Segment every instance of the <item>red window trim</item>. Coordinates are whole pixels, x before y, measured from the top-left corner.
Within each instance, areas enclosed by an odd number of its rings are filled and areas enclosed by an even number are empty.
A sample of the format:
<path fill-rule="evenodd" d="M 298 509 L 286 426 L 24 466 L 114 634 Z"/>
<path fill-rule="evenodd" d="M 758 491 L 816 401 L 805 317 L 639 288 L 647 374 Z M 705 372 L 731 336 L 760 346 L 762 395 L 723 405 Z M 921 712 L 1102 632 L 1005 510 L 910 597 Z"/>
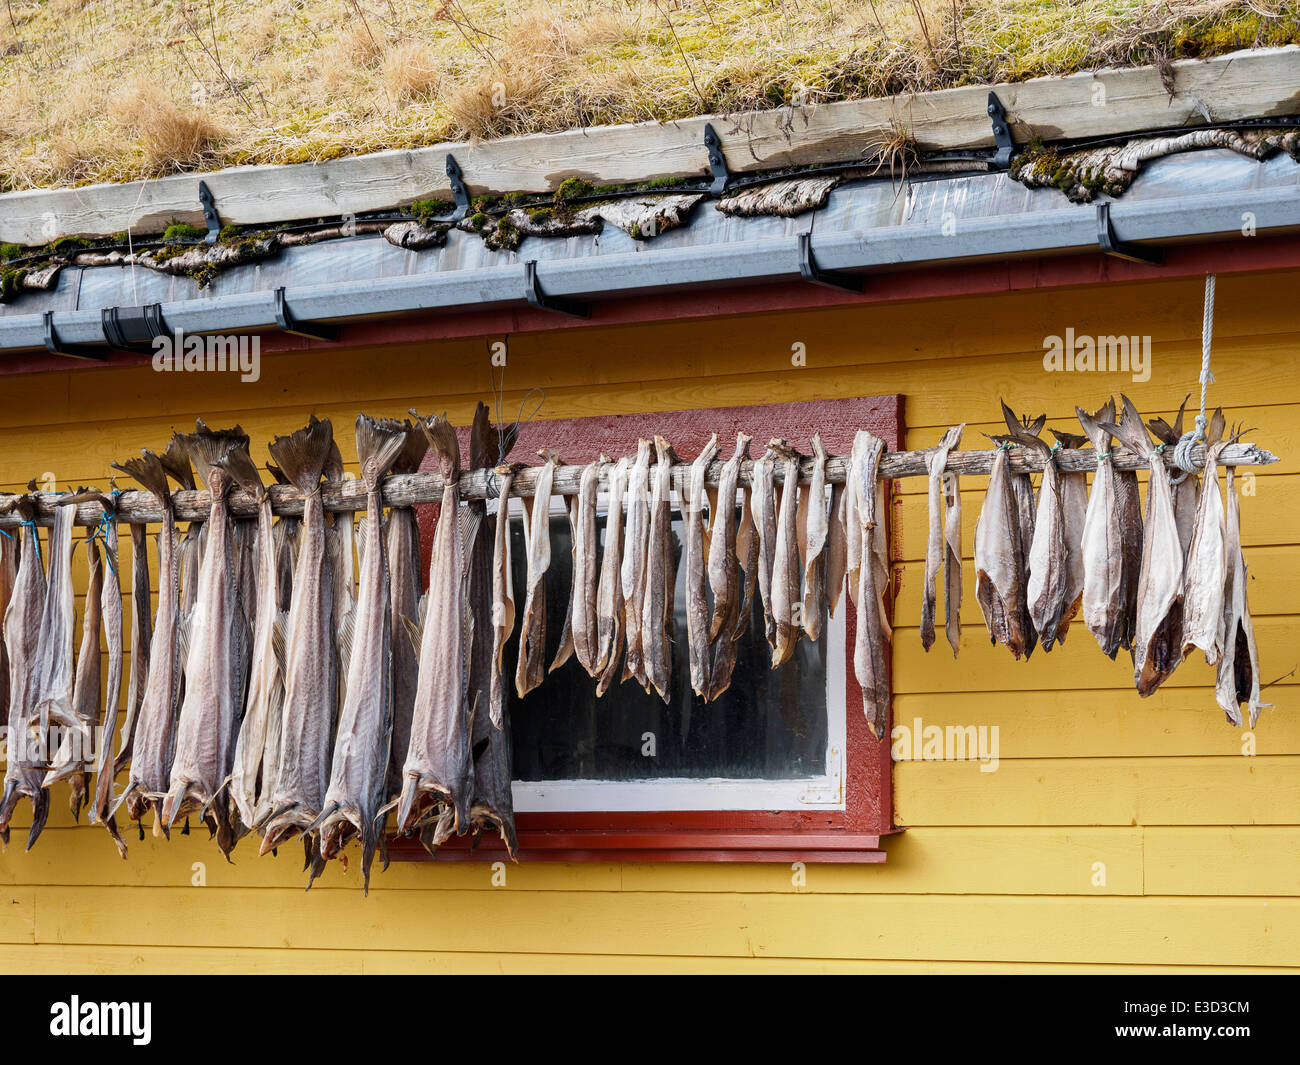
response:
<path fill-rule="evenodd" d="M 893 832 L 892 765 L 888 740 L 876 741 L 861 711 L 861 693 L 852 668 L 854 616 L 848 609 L 846 632 L 846 803 L 845 810 L 520 813 L 516 817 L 520 860 L 547 861 L 657 861 L 884 862 L 881 837 Z M 693 457 L 714 430 L 728 455 L 738 427 L 752 434 L 757 444 L 775 436 L 788 437 L 803 449 L 814 428 L 820 431 L 831 453 L 848 453 L 856 429 L 868 429 L 885 440 L 891 449 L 902 448 L 902 396 L 886 396 L 539 421 L 523 426 L 511 457 L 522 462 L 534 457 L 538 448 L 560 440 L 573 462 L 584 461 L 601 452 L 616 455 L 634 452 L 637 438 L 659 433 L 667 437 L 684 460 Z M 469 837 L 454 838 L 438 850 L 439 860 L 501 861 L 507 856 L 498 836 L 484 833 L 475 846 Z M 421 860 L 429 857 L 414 840 L 395 839 L 388 846 L 391 860 Z M 437 506 L 418 507 L 426 572 Z"/>

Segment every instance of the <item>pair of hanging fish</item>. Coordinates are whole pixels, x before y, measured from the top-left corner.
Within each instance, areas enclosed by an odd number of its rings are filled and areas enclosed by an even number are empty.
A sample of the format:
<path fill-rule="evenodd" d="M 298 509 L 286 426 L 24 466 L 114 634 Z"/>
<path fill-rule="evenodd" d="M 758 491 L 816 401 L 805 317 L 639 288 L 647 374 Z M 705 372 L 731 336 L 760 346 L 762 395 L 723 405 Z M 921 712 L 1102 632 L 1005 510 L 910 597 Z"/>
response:
<path fill-rule="evenodd" d="M 1003 403 L 1008 435 L 995 437 L 999 445 L 976 532 L 977 596 L 992 640 L 1027 658 L 1040 639 L 1045 652 L 1066 637 L 1070 621 L 1079 613 L 1104 652 L 1113 659 L 1121 647 L 1132 652 L 1137 691 L 1147 697 L 1167 679 L 1193 648 L 1201 648 L 1210 664 L 1218 664 L 1217 700 L 1232 724 L 1242 724 L 1240 704 L 1245 701 L 1251 728 L 1261 708 L 1257 656 L 1245 589 L 1246 572 L 1240 544 L 1240 521 L 1231 466 L 1226 471 L 1227 508 L 1219 492 L 1217 458 L 1239 434 L 1225 440 L 1223 412 L 1217 410 L 1208 427 L 1204 476 L 1186 475 L 1175 484 L 1161 455 L 1182 436 L 1183 408 L 1173 426 L 1158 418 L 1148 423 L 1161 442 L 1154 444 L 1133 403 L 1125 396 L 1119 421 L 1112 400 L 1092 414 L 1076 407 L 1080 423 L 1099 456 L 1090 494 L 1084 472 L 1062 470 L 1056 459 L 1060 449 L 1078 447 L 1086 438 L 1053 430 L 1058 442 L 1052 447 L 1039 437 L 1045 418 L 1019 420 Z M 1140 505 L 1136 471 L 1115 469 L 1111 439 L 1147 462 L 1149 470 L 1145 520 Z M 1009 452 L 1013 446 L 1034 450 L 1045 458 L 1036 507 L 1030 475 L 1010 469 Z M 935 542 L 934 489 L 931 485 L 931 553 Z"/>
<path fill-rule="evenodd" d="M 732 456 L 723 464 L 715 487 L 706 485 L 708 469 L 720 453 L 715 433 L 689 467 L 681 497 L 689 675 L 694 693 L 711 701 L 728 689 L 757 589 L 773 669 L 789 661 L 800 638 L 819 639 L 824 604 L 833 614 L 847 573 L 858 616 L 855 664 L 867 714 L 880 737 L 888 713 L 887 616 L 888 567 L 881 485 L 876 473 L 884 442 L 862 431 L 855 442 L 849 479 L 826 496 L 828 454 L 816 433 L 807 478 L 800 478 L 805 458 L 782 439 L 771 439 L 762 457 L 751 463 L 750 484 L 741 498 L 740 475 L 752 438 L 739 432 Z M 654 438 L 639 440 L 637 454 L 614 461 L 603 455 L 582 469 L 578 492 L 568 504 L 573 564 L 569 604 L 553 671 L 574 655 L 603 695 L 617 679 L 634 681 L 671 701 L 674 596 L 677 559 L 673 541 L 671 506 L 672 466 L 680 462 L 663 436 Z M 563 463 L 554 452 L 545 449 L 533 496 L 524 498 L 527 574 L 515 687 L 520 698 L 542 683 L 545 639 L 545 575 L 550 563 L 549 514 L 554 472 Z M 494 721 L 503 704 L 502 649 L 515 621 L 509 541 L 499 526 L 493 571 L 494 648 L 490 705 Z M 610 502 L 602 550 L 597 531 L 597 498 L 601 475 L 606 477 Z M 496 469 L 505 508 L 518 465 Z"/>

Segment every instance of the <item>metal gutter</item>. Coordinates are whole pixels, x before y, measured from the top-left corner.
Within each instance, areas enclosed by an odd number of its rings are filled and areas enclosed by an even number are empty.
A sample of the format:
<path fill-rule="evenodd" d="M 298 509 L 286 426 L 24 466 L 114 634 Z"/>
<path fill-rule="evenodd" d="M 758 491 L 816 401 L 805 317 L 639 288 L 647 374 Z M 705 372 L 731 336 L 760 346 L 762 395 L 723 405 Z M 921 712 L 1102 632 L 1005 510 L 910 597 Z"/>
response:
<path fill-rule="evenodd" d="M 811 232 L 811 249 L 820 272 L 868 272 L 891 268 L 1098 250 L 1099 205 L 1068 205 L 1057 199 L 1061 206 L 961 219 L 955 226 L 933 221 L 935 210 L 923 211 L 923 223 L 885 219 L 885 225 L 862 226 L 870 211 L 843 219 L 854 228 L 835 231 L 833 214 L 819 226 L 820 213 L 755 229 L 770 234 L 756 239 L 730 240 L 730 229 L 708 244 L 672 243 L 631 251 L 602 251 L 571 258 L 539 254 L 536 277 L 546 296 L 592 300 L 679 289 L 800 279 L 799 230 Z M 407 313 L 526 303 L 524 263 L 511 256 L 499 266 L 461 266 L 401 276 L 373 276 L 360 280 L 295 286 L 285 277 L 285 297 L 298 323 L 354 321 Z M 1239 187 L 1227 192 L 1126 199 L 1109 205 L 1110 221 L 1119 241 L 1155 244 L 1242 236 L 1246 212 L 1253 216 L 1254 233 L 1264 235 L 1300 228 L 1300 185 L 1288 183 L 1266 187 Z M 275 291 L 267 290 L 159 302 L 168 328 L 189 333 L 232 333 L 277 329 Z M 65 346 L 105 344 L 100 308 L 51 312 L 59 341 Z M 0 314 L 0 352 L 45 347 L 45 314 Z"/>

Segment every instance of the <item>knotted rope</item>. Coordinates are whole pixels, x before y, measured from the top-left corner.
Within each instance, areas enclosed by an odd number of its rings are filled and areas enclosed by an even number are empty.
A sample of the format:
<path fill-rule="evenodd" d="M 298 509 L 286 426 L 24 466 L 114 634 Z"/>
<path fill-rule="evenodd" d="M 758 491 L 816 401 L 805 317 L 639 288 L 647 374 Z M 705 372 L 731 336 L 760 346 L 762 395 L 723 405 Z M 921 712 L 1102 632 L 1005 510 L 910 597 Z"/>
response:
<path fill-rule="evenodd" d="M 1205 282 L 1202 335 L 1202 360 L 1200 378 L 1200 409 L 1195 421 L 1196 428 L 1183 434 L 1175 446 L 1174 455 L 1175 463 L 1183 472 L 1170 483 L 1180 484 L 1187 475 L 1197 473 L 1198 467 L 1193 460 L 1193 452 L 1196 445 L 1208 443 L 1206 434 L 1209 424 L 1206 414 L 1208 384 L 1215 380 L 1210 368 L 1215 294 L 1216 274 L 1207 274 Z"/>

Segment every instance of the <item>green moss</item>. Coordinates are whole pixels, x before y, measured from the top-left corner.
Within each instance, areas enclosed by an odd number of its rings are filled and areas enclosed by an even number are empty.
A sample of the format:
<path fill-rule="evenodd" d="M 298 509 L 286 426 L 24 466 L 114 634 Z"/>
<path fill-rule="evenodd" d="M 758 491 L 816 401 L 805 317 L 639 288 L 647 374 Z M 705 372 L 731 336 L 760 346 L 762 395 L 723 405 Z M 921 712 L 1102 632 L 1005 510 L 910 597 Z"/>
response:
<path fill-rule="evenodd" d="M 57 239 L 46 246 L 45 251 L 51 254 L 67 254 L 93 246 L 93 242 L 85 238 L 72 236 Z"/>
<path fill-rule="evenodd" d="M 506 218 L 502 218 L 489 234 L 485 235 L 485 243 L 490 249 L 515 251 L 523 238 L 521 231 Z"/>
<path fill-rule="evenodd" d="M 17 269 L 0 273 L 0 302 L 9 301 L 22 292 L 21 284 L 28 273 L 28 269 Z"/>
<path fill-rule="evenodd" d="M 449 213 L 455 205 L 442 199 L 417 200 L 411 204 L 409 208 L 410 212 L 421 225 L 427 224 L 430 220 Z"/>
<path fill-rule="evenodd" d="M 22 256 L 23 249 L 19 245 L 10 243 L 0 244 L 0 261 L 6 261 L 18 258 Z"/>
<path fill-rule="evenodd" d="M 527 216 L 531 222 L 542 225 L 552 220 L 553 212 L 551 208 L 535 208 L 527 210 Z"/>
<path fill-rule="evenodd" d="M 201 239 L 207 235 L 207 229 L 182 223 L 175 223 L 168 226 L 163 233 L 163 240 L 168 241 Z"/>
<path fill-rule="evenodd" d="M 644 239 L 641 228 L 638 224 L 634 224 L 629 231 L 629 234 L 633 239 L 640 240 Z"/>
<path fill-rule="evenodd" d="M 482 230 L 488 224 L 489 219 L 486 213 L 479 211 L 470 217 L 470 225 L 476 230 Z"/>
<path fill-rule="evenodd" d="M 590 195 L 593 191 L 593 187 L 590 183 L 575 177 L 566 180 L 560 184 L 555 193 L 554 200 L 557 205 L 561 204 L 568 200 Z"/>
<path fill-rule="evenodd" d="M 222 227 L 219 233 L 219 241 L 223 243 L 229 243 L 240 237 L 243 232 L 243 227 L 231 224 Z M 207 235 L 205 231 L 200 235 Z"/>
<path fill-rule="evenodd" d="M 112 235 L 110 239 L 110 244 L 117 246 L 128 245 L 130 242 L 130 234 L 126 231 L 122 231 Z"/>
<path fill-rule="evenodd" d="M 477 197 L 472 200 L 472 207 L 475 213 L 486 213 L 496 207 L 499 203 L 499 197 L 486 195 Z"/>

